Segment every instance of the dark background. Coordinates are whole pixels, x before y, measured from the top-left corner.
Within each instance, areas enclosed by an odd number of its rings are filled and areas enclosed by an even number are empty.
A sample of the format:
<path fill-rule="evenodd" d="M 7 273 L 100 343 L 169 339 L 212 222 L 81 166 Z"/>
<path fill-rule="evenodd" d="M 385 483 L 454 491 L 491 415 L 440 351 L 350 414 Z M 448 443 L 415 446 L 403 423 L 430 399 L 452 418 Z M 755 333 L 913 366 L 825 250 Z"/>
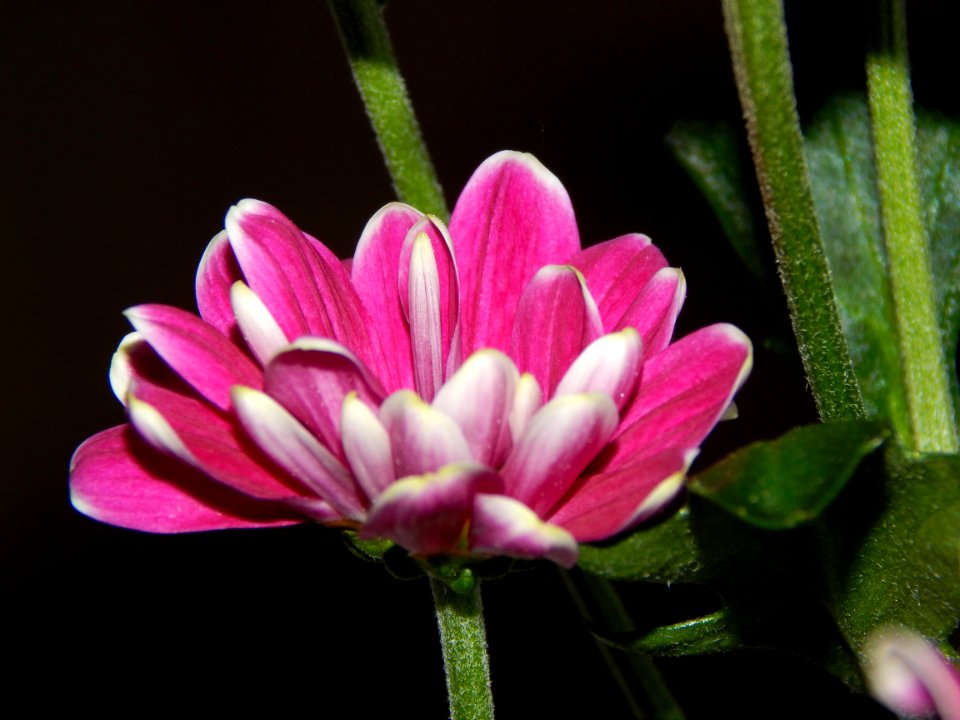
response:
<path fill-rule="evenodd" d="M 11 3 L 0 19 L 0 99 L 3 205 L 4 459 L 0 499 L 0 543 L 4 654 L 17 665 L 5 688 L 43 708 L 57 696 L 101 712 L 269 710 L 273 714 L 443 717 L 445 710 L 443 675 L 427 583 L 398 581 L 349 555 L 336 532 L 317 527 L 153 537 L 103 526 L 74 513 L 66 499 L 69 454 L 86 437 L 124 418 L 105 381 L 110 356 L 127 327 L 120 311 L 144 301 L 194 308 L 193 279 L 199 257 L 230 204 L 247 195 L 273 202 L 305 229 L 348 257 L 367 218 L 393 195 L 324 2 L 88 3 L 82 2 Z M 449 202 L 483 158 L 504 147 L 533 152 L 563 180 L 573 200 L 585 244 L 631 231 L 647 232 L 686 275 L 690 291 L 678 333 L 717 321 L 735 322 L 758 343 L 754 375 L 739 397 L 741 420 L 723 425 L 705 444 L 703 463 L 751 440 L 769 437 L 816 415 L 797 361 L 765 350 L 761 342 L 783 318 L 781 298 L 762 299 L 749 275 L 735 263 L 708 208 L 667 153 L 661 138 L 676 119 L 739 120 L 718 0 L 592 2 L 395 0 L 387 11 L 395 47 Z M 623 717 L 623 704 L 553 567 L 543 567 L 484 585 L 495 694 L 502 719 L 571 711 L 595 697 L 594 717 Z M 662 667 L 690 717 L 803 715 L 831 705 L 838 714 L 884 717 L 880 709 L 798 659 L 748 651 L 729 656 L 662 661 Z M 801 113 L 806 119 L 830 93 L 862 87 L 862 3 L 787 2 Z M 909 2 L 917 100 L 956 116 L 956 5 L 951 0 Z"/>

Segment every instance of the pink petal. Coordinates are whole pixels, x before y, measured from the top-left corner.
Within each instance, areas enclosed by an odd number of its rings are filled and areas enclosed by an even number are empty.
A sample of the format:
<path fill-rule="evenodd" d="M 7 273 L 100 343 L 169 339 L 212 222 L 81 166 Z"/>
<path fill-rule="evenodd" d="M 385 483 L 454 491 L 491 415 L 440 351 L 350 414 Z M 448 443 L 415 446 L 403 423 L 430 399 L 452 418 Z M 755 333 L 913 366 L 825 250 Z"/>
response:
<path fill-rule="evenodd" d="M 577 358 L 564 375 L 556 389 L 556 396 L 590 392 L 602 392 L 611 397 L 620 410 L 631 398 L 640 378 L 642 347 L 638 333 L 631 327 L 620 332 L 606 335 L 592 342 Z"/>
<path fill-rule="evenodd" d="M 580 542 L 589 542 L 608 538 L 646 519 L 672 500 L 682 487 L 687 469 L 697 453 L 678 449 L 670 449 L 636 463 L 620 466 L 613 470 L 588 476 L 572 487 L 554 513 L 547 518 L 550 523 L 564 527 Z"/>
<path fill-rule="evenodd" d="M 639 332 L 644 344 L 645 352 L 648 357 L 660 352 L 670 343 L 675 323 L 686 295 L 686 283 L 681 271 L 674 268 L 664 268 L 656 273 L 645 286 L 616 324 L 615 328 L 633 327 Z"/>
<path fill-rule="evenodd" d="M 731 325 L 717 324 L 692 333 L 646 361 L 640 386 L 634 400 L 626 409 L 615 441 L 602 458 L 603 468 L 615 469 L 617 465 L 653 455 L 669 448 L 691 449 L 698 446 L 723 415 L 734 394 L 748 375 L 752 364 L 752 344 L 743 333 Z"/>
<path fill-rule="evenodd" d="M 266 365 L 269 361 L 288 341 L 284 333 L 259 297 L 243 281 L 236 281 L 231 289 L 230 298 L 238 326 L 246 344 L 262 365 Z"/>
<path fill-rule="evenodd" d="M 415 385 L 418 392 L 425 400 L 430 401 L 443 382 L 460 365 L 459 288 L 457 272 L 450 240 L 441 222 L 435 218 L 427 216 L 413 226 L 407 235 L 401 252 L 399 270 L 399 294 L 406 317 L 409 323 Z"/>
<path fill-rule="evenodd" d="M 452 215 L 450 230 L 458 265 L 468 270 L 461 279 L 461 318 L 463 355 L 467 356 L 478 349 L 489 347 L 506 351 L 510 349 L 513 323 L 521 293 L 536 272 L 545 265 L 565 262 L 580 249 L 579 235 L 569 197 L 558 179 L 530 155 L 504 151 L 489 158 L 476 170 L 461 194 Z"/>
<path fill-rule="evenodd" d="M 127 310 L 125 314 L 133 326 L 147 341 L 167 364 L 203 396 L 219 408 L 226 410 L 230 407 L 230 388 L 237 383 L 259 388 L 261 384 L 261 372 L 254 363 L 219 331 L 199 318 L 185 311 L 165 305 L 141 305 Z"/>
<path fill-rule="evenodd" d="M 228 489 L 182 463 L 147 446 L 127 424 L 106 430 L 88 439 L 75 452 L 71 461 L 70 480 L 71 502 L 78 511 L 99 521 L 122 527 L 157 533 L 173 533 L 292 524 L 303 520 L 280 504 L 257 501 Z"/>
<path fill-rule="evenodd" d="M 254 200 L 243 200 L 229 211 L 226 220 L 228 236 L 248 285 L 264 303 L 289 340 L 308 335 L 331 338 L 357 350 L 365 361 L 372 360 L 365 353 L 376 354 L 378 346 L 370 342 L 368 334 L 369 320 L 342 264 L 323 245 L 304 236 L 296 226 L 271 205 Z"/>
<path fill-rule="evenodd" d="M 293 486 L 293 478 L 288 479 L 266 459 L 256 446 L 240 433 L 231 419 L 199 401 L 145 382 L 139 382 L 133 386 L 128 403 L 128 407 L 131 423 L 143 437 L 155 447 L 167 452 L 225 485 L 252 497 L 269 500 L 278 500 L 306 494 Z"/>
<path fill-rule="evenodd" d="M 509 423 L 512 445 L 516 443 L 525 431 L 530 421 L 543 404 L 543 393 L 536 379 L 529 373 L 523 373 L 518 380 L 513 405 L 509 417 Z"/>
<path fill-rule="evenodd" d="M 356 481 L 370 499 L 376 499 L 396 478 L 393 456 L 389 435 L 377 417 L 364 402 L 360 401 L 354 392 L 346 395 L 343 401 L 340 427 L 343 452 L 349 463 Z"/>
<path fill-rule="evenodd" d="M 507 494 L 521 501 L 542 517 L 561 499 L 576 479 L 606 443 L 616 429 L 618 418 L 617 409 L 610 397 L 600 393 L 569 395 L 553 399 L 532 418 L 524 434 L 514 448 L 501 471 L 508 488 Z"/>
<path fill-rule="evenodd" d="M 453 419 L 463 432 L 474 459 L 488 466 L 497 467 L 501 465 L 512 446 L 509 418 L 513 408 L 519 374 L 513 362 L 504 354 L 495 350 L 483 350 L 474 353 L 442 388 L 433 401 L 433 407 Z"/>
<path fill-rule="evenodd" d="M 423 475 L 437 471 L 445 465 L 473 461 L 468 443 L 456 422 L 444 413 L 433 408 L 411 391 L 401 390 L 390 396 L 380 408 L 380 419 L 390 438 L 393 449 L 397 477 L 412 475 Z"/>
<path fill-rule="evenodd" d="M 575 564 L 578 556 L 578 546 L 572 535 L 561 527 L 541 521 L 536 514 L 522 503 L 504 495 L 478 494 L 474 501 L 470 530 L 470 546 L 474 553 L 515 557 L 528 559 L 547 558 L 569 569 Z"/>
<path fill-rule="evenodd" d="M 428 555 L 462 550 L 464 531 L 475 495 L 480 492 L 498 492 L 502 487 L 502 481 L 490 468 L 470 463 L 445 466 L 434 473 L 402 479 L 389 486 L 373 505 L 367 521 L 360 531 L 361 538 L 387 537 L 415 554 Z"/>
<path fill-rule="evenodd" d="M 865 643 L 867 681 L 871 692 L 878 700 L 898 715 L 923 716 L 936 714 L 942 720 L 960 720 L 960 671 L 949 663 L 933 644 L 911 630 L 888 628 L 875 632 Z"/>
<path fill-rule="evenodd" d="M 198 309 L 201 317 L 233 342 L 238 342 L 240 337 L 231 302 L 230 294 L 233 283 L 244 278 L 231 248 L 225 231 L 221 231 L 210 241 L 200 261 L 195 282 Z"/>
<path fill-rule="evenodd" d="M 567 261 L 582 272 L 588 287 L 597 304 L 602 318 L 605 332 L 624 327 L 620 320 L 642 289 L 658 270 L 667 267 L 667 262 L 660 251 L 653 245 L 648 237 L 638 234 L 630 234 L 587 248 Z"/>
<path fill-rule="evenodd" d="M 370 317 L 376 319 L 376 337 L 388 359 L 384 372 L 377 372 L 388 392 L 403 388 L 414 388 L 409 326 L 402 306 L 398 285 L 401 250 L 408 232 L 423 215 L 411 207 L 394 202 L 384 207 L 373 216 L 363 231 L 354 257 L 351 272 L 352 282 Z"/>
<path fill-rule="evenodd" d="M 129 390 L 133 383 L 143 380 L 177 391 L 181 394 L 192 395 L 194 391 L 158 356 L 156 352 L 138 332 L 130 332 L 122 339 L 112 358 L 109 373 L 110 386 L 115 395 L 122 404 L 126 405 Z"/>
<path fill-rule="evenodd" d="M 265 392 L 275 399 L 289 411 L 342 460 L 339 424 L 343 399 L 349 392 L 356 392 L 361 399 L 373 407 L 378 406 L 383 396 L 383 390 L 361 361 L 344 347 L 330 340 L 317 338 L 301 338 L 273 358 L 265 370 L 264 383 Z"/>
<path fill-rule="evenodd" d="M 514 326 L 511 357 L 515 359 L 519 369 L 534 375 L 548 397 L 552 396 L 559 381 L 578 355 L 593 341 L 602 335 L 602 324 L 595 304 L 579 272 L 570 266 L 548 266 L 541 269 L 527 286 L 520 301 Z"/>
<path fill-rule="evenodd" d="M 233 399 L 236 412 L 245 430 L 266 454 L 304 485 L 314 491 L 345 517 L 359 519 L 364 516 L 367 500 L 347 470 L 318 440 L 278 403 L 269 396 L 256 390 L 239 386 L 233 388 Z"/>

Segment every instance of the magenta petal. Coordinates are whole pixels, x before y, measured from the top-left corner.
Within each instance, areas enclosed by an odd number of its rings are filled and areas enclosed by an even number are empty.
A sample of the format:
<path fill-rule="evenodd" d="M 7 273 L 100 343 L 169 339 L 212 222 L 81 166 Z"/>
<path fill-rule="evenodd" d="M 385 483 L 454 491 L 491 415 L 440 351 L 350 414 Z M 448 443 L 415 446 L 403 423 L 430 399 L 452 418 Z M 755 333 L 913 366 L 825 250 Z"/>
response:
<path fill-rule="evenodd" d="M 658 453 L 669 448 L 691 449 L 698 446 L 723 415 L 736 391 L 749 373 L 752 363 L 752 344 L 743 333 L 731 325 L 717 324 L 692 333 L 645 362 L 640 386 L 633 402 L 627 407 L 615 442 L 603 459 L 604 466 L 610 468 Z"/>
<path fill-rule="evenodd" d="M 547 397 L 551 397 L 565 371 L 588 345 L 603 334 L 601 321 L 596 306 L 578 270 L 568 266 L 549 266 L 541 269 L 527 286 L 520 301 L 513 330 L 512 353 L 519 369 L 535 376 Z"/>
<path fill-rule="evenodd" d="M 294 339 L 307 335 L 332 338 L 360 353 L 364 361 L 372 361 L 365 353 L 374 351 L 368 335 L 369 320 L 342 264 L 321 244 L 308 238 L 284 215 L 268 204 L 253 200 L 243 200 L 228 212 L 226 223 L 229 240 L 249 286 L 263 302 L 288 339 Z"/>
<path fill-rule="evenodd" d="M 191 387 L 163 361 L 140 333 L 130 332 L 122 339 L 111 360 L 109 379 L 112 390 L 121 403 L 126 405 L 129 391 L 132 385 L 139 381 L 146 381 L 188 395 L 195 394 Z"/>
<path fill-rule="evenodd" d="M 509 423 L 512 442 L 514 445 L 524 433 L 530 421 L 543 404 L 543 394 L 538 382 L 530 373 L 523 373 L 517 383 L 513 406 L 510 412 Z"/>
<path fill-rule="evenodd" d="M 133 385 L 128 404 L 131 423 L 143 437 L 155 447 L 167 452 L 227 486 L 256 498 L 271 500 L 279 500 L 306 494 L 292 487 L 293 479 L 289 480 L 264 457 L 257 447 L 239 432 L 232 419 L 199 401 L 144 382 Z"/>
<path fill-rule="evenodd" d="M 648 237 L 638 234 L 630 234 L 587 248 L 569 260 L 569 264 L 580 270 L 603 318 L 604 333 L 626 326 L 619 321 L 639 293 L 656 272 L 667 266 L 667 262 L 660 251 L 653 245 Z"/>
<path fill-rule="evenodd" d="M 386 372 L 378 372 L 388 392 L 403 388 L 414 388 L 409 328 L 398 288 L 401 250 L 408 232 L 423 215 L 407 205 L 392 202 L 376 213 L 364 229 L 353 260 L 351 271 L 352 282 L 370 317 L 376 319 L 376 336 L 390 362 L 385 363 Z"/>
<path fill-rule="evenodd" d="M 195 282 L 198 309 L 201 317 L 223 334 L 235 342 L 239 339 L 238 329 L 233 312 L 230 294 L 233 283 L 244 278 L 231 248 L 225 231 L 221 231 L 209 243 L 200 261 Z"/>
<path fill-rule="evenodd" d="M 293 476 L 320 496 L 345 517 L 359 519 L 363 518 L 367 500 L 346 469 L 317 439 L 280 405 L 268 395 L 251 389 L 238 386 L 233 389 L 233 399 L 236 412 L 245 430 L 266 454 Z"/>
<path fill-rule="evenodd" d="M 446 378 L 460 365 L 459 284 L 451 243 L 441 222 L 435 218 L 426 216 L 408 231 L 400 257 L 399 274 L 399 296 L 409 324 L 415 385 L 415 389 L 425 400 L 430 401 Z"/>
<path fill-rule="evenodd" d="M 564 375 L 556 390 L 556 396 L 576 393 L 601 392 L 611 397 L 620 410 L 631 398 L 640 376 L 642 348 L 638 332 L 631 327 L 619 332 L 606 335 L 592 342 L 577 358 Z"/>
<path fill-rule="evenodd" d="M 242 281 L 236 281 L 231 289 L 231 302 L 240 332 L 255 357 L 264 365 L 284 346 L 288 344 L 288 339 L 260 298 Z"/>
<path fill-rule="evenodd" d="M 563 528 L 541 521 L 536 514 L 522 503 L 504 495 L 478 494 L 474 501 L 470 530 L 470 549 L 476 553 L 530 559 L 547 558 L 566 568 L 572 567 L 576 562 L 578 555 L 578 545 L 572 535 Z"/>
<path fill-rule="evenodd" d="M 356 392 L 361 399 L 373 407 L 378 406 L 383 396 L 383 391 L 378 382 L 357 357 L 344 347 L 330 340 L 317 338 L 301 338 L 273 358 L 265 370 L 264 383 L 265 392 L 275 399 L 324 442 L 326 446 L 342 459 L 339 426 L 343 399 L 349 392 Z"/>
<path fill-rule="evenodd" d="M 526 430 L 508 458 L 501 472 L 507 485 L 507 494 L 521 501 L 542 517 L 553 508 L 609 439 L 616 428 L 618 419 L 617 409 L 610 397 L 600 393 L 561 396 L 546 404 L 530 421 Z"/>
<path fill-rule="evenodd" d="M 470 463 L 445 466 L 435 473 L 401 479 L 387 488 L 374 504 L 360 533 L 361 538 L 387 537 L 415 554 L 426 555 L 456 551 L 462 548 L 464 532 L 475 495 L 480 492 L 497 492 L 502 489 L 502 481 L 490 468 Z"/>
<path fill-rule="evenodd" d="M 574 486 L 548 519 L 550 523 L 564 527 L 580 542 L 588 542 L 607 538 L 632 526 L 649 517 L 673 499 L 682 487 L 686 472 L 696 453 L 679 449 L 670 449 L 640 462 L 618 467 L 614 470 L 589 475 Z"/>
<path fill-rule="evenodd" d="M 349 393 L 343 401 L 340 427 L 343 452 L 349 463 L 356 481 L 370 499 L 376 499 L 396 478 L 392 450 L 388 433 L 372 410 L 357 397 L 356 393 Z"/>
<path fill-rule="evenodd" d="M 130 322 L 167 364 L 203 396 L 224 411 L 230 408 L 230 388 L 237 384 L 261 388 L 261 372 L 253 362 L 220 332 L 196 316 L 177 308 L 161 305 L 141 305 L 130 309 L 125 313 Z"/>
<path fill-rule="evenodd" d="M 501 352 L 494 350 L 483 350 L 474 353 L 442 388 L 433 401 L 433 407 L 451 417 L 462 430 L 474 459 L 488 466 L 497 467 L 501 465 L 512 446 L 509 418 L 513 410 L 519 374 L 512 361 Z"/>
<path fill-rule="evenodd" d="M 560 181 L 531 155 L 505 151 L 491 156 L 477 169 L 459 197 L 450 222 L 450 232 L 458 265 L 468 270 L 461 278 L 462 355 L 467 356 L 478 349 L 489 347 L 509 352 L 513 322 L 522 291 L 541 266 L 565 262 L 580 249 L 579 234 L 570 200 Z"/>
<path fill-rule="evenodd" d="M 648 357 L 660 352 L 670 343 L 675 323 L 686 295 L 686 283 L 681 271 L 674 268 L 663 268 L 653 276 L 623 315 L 616 325 L 617 329 L 631 326 L 639 332 L 644 344 L 645 352 Z"/>
<path fill-rule="evenodd" d="M 391 440 L 397 477 L 423 475 L 437 471 L 445 465 L 473 461 L 468 443 L 456 422 L 444 413 L 433 408 L 411 391 L 401 390 L 390 396 L 380 408 L 380 419 Z"/>
<path fill-rule="evenodd" d="M 867 681 L 871 692 L 878 700 L 898 715 L 925 716 L 936 714 L 942 720 L 960 720 L 960 673 L 939 651 L 934 645 L 915 632 L 897 628 L 885 628 L 873 633 L 865 643 Z"/>
<path fill-rule="evenodd" d="M 147 446 L 127 424 L 106 430 L 88 439 L 76 450 L 71 461 L 70 480 L 71 502 L 78 511 L 99 521 L 122 527 L 157 533 L 173 533 L 292 524 L 302 520 L 279 504 L 253 500 L 219 485 L 192 468 Z"/>

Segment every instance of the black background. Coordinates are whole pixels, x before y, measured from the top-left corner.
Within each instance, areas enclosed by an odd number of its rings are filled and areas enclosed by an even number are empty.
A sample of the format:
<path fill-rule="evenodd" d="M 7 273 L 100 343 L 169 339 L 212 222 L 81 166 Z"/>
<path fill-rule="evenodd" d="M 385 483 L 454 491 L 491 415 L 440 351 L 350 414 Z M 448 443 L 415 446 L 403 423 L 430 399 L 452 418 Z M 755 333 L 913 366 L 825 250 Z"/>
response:
<path fill-rule="evenodd" d="M 368 217 L 393 194 L 324 2 L 232 2 L 88 3 L 82 2 L 12 3 L 0 19 L 0 99 L 3 205 L 4 459 L 0 506 L 4 653 L 17 667 L 5 676 L 7 690 L 41 708 L 62 699 L 100 712 L 268 710 L 271 714 L 444 717 L 443 675 L 427 583 L 399 581 L 349 555 L 336 532 L 314 527 L 153 537 L 100 525 L 73 512 L 67 501 L 69 455 L 84 438 L 124 418 L 105 381 L 110 355 L 127 328 L 121 310 L 144 301 L 194 308 L 193 279 L 198 259 L 229 205 L 246 196 L 267 200 L 347 257 Z M 732 257 L 709 210 L 666 151 L 661 137 L 678 118 L 738 121 L 739 112 L 717 0 L 595 2 L 394 0 L 387 12 L 397 53 L 449 202 L 483 158 L 504 147 L 532 152 L 562 179 L 573 199 L 585 244 L 635 230 L 649 234 L 687 277 L 689 291 L 679 334 L 716 321 L 735 322 L 757 342 L 754 374 L 739 397 L 740 420 L 724 424 L 705 444 L 701 465 L 750 440 L 773 436 L 816 415 L 797 361 L 766 351 L 760 342 L 784 315 L 780 298 L 766 299 Z M 500 718 L 567 713 L 597 703 L 590 717 L 621 717 L 626 711 L 554 569 L 545 566 L 484 586 L 495 694 Z M 802 715 L 830 705 L 839 714 L 883 717 L 885 712 L 800 660 L 755 651 L 726 656 L 663 661 L 662 667 L 690 717 Z M 862 87 L 862 3 L 788 2 L 800 111 L 805 119 L 833 92 Z M 909 3 L 917 101 L 956 115 L 956 4 L 948 0 Z"/>

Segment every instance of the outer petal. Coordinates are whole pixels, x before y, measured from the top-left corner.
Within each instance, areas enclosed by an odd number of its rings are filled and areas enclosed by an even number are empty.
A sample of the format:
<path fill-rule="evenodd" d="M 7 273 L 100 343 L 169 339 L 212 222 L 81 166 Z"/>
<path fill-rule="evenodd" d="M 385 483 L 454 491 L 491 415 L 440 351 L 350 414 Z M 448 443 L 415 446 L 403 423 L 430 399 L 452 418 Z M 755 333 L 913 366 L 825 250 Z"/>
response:
<path fill-rule="evenodd" d="M 389 435 L 373 411 L 357 397 L 356 393 L 351 392 L 346 395 L 343 401 L 340 427 L 343 452 L 349 463 L 357 482 L 371 500 L 376 499 L 396 478 L 393 456 Z"/>
<path fill-rule="evenodd" d="M 308 335 L 331 338 L 357 350 L 365 361 L 371 360 L 363 354 L 375 347 L 369 341 L 368 330 L 369 320 L 342 264 L 324 246 L 309 239 L 284 215 L 268 204 L 253 200 L 243 200 L 229 211 L 226 220 L 228 236 L 248 285 L 264 303 L 289 340 Z"/>
<path fill-rule="evenodd" d="M 376 501 L 360 534 L 363 539 L 378 536 L 390 538 L 411 552 L 423 555 L 458 551 L 462 546 L 464 531 L 475 495 L 480 492 L 498 492 L 502 487 L 502 481 L 491 469 L 472 463 L 447 465 L 435 473 L 401 479 L 390 486 Z"/>
<path fill-rule="evenodd" d="M 578 556 L 578 546 L 572 535 L 561 527 L 541 521 L 536 514 L 522 503 L 503 495 L 492 495 L 480 494 L 475 497 L 470 530 L 470 545 L 473 552 L 482 554 L 507 555 L 512 557 L 534 559 L 544 557 L 568 568 L 575 564 Z"/>
<path fill-rule="evenodd" d="M 232 420 L 201 402 L 143 381 L 133 385 L 128 402 L 128 410 L 132 424 L 151 445 L 172 455 L 225 485 L 252 497 L 267 500 L 280 500 L 307 494 L 293 487 L 294 482 L 265 458 L 256 446 L 239 433 Z"/>
<path fill-rule="evenodd" d="M 656 273 L 645 286 L 615 326 L 618 329 L 633 327 L 639 332 L 644 344 L 646 355 L 651 356 L 665 349 L 671 340 L 676 320 L 686 295 L 686 282 L 681 271 L 674 268 L 664 268 Z"/>
<path fill-rule="evenodd" d="M 473 460 L 468 444 L 461 430 L 454 420 L 442 412 L 431 407 L 411 391 L 401 390 L 389 397 L 380 408 L 380 419 L 387 431 L 392 445 L 397 476 L 422 475 L 439 471 L 443 466 L 454 463 L 469 462 Z"/>
<path fill-rule="evenodd" d="M 233 389 L 233 399 L 237 414 L 247 432 L 267 455 L 306 486 L 310 488 L 344 516 L 354 519 L 363 518 L 367 500 L 347 470 L 317 439 L 280 405 L 268 395 L 252 389 L 238 386 Z"/>
<path fill-rule="evenodd" d="M 594 341 L 580 354 L 564 375 L 556 389 L 556 396 L 590 392 L 602 392 L 610 396 L 620 410 L 631 399 L 640 376 L 642 348 L 638 333 L 631 327 L 620 332 L 606 335 Z"/>
<path fill-rule="evenodd" d="M 504 151 L 489 158 L 476 170 L 457 201 L 450 224 L 456 258 L 460 267 L 471 269 L 461 280 L 461 311 L 463 354 L 467 356 L 477 349 L 490 347 L 507 351 L 510 347 L 513 321 L 522 291 L 539 268 L 549 264 L 564 263 L 580 249 L 578 230 L 569 197 L 558 179 L 530 155 Z"/>
<path fill-rule="evenodd" d="M 172 533 L 293 524 L 303 519 L 280 504 L 256 501 L 222 486 L 182 463 L 148 447 L 127 424 L 106 430 L 88 439 L 75 452 L 71 461 L 70 478 L 71 502 L 78 511 L 99 521 L 122 527 L 157 533 Z"/>
<path fill-rule="evenodd" d="M 617 409 L 609 396 L 599 393 L 557 397 L 543 407 L 531 420 L 525 432 L 507 460 L 501 472 L 507 485 L 507 494 L 521 501 L 542 517 L 553 508 L 609 439 L 617 426 Z"/>
<path fill-rule="evenodd" d="M 512 355 L 521 371 L 528 371 L 537 378 L 547 397 L 551 396 L 564 373 L 578 355 L 593 341 L 602 335 L 602 325 L 596 306 L 578 270 L 568 266 L 548 266 L 541 269 L 527 286 L 520 301 L 513 330 Z"/>
<path fill-rule="evenodd" d="M 254 363 L 223 335 L 212 326 L 193 315 L 177 308 L 161 305 L 141 305 L 126 311 L 126 315 L 135 328 L 149 343 L 170 367 L 213 404 L 224 410 L 230 407 L 230 387 L 241 384 L 257 388 L 261 387 L 261 373 Z"/>
<path fill-rule="evenodd" d="M 549 522 L 566 528 L 580 542 L 589 542 L 608 538 L 646 519 L 672 500 L 682 487 L 687 470 L 697 452 L 671 449 L 641 461 L 609 471 L 587 476 L 571 489 L 556 511 L 548 517 Z"/>
<path fill-rule="evenodd" d="M 867 678 L 871 693 L 886 706 L 899 715 L 931 715 L 935 713 L 943 720 L 960 720 L 960 671 L 951 665 L 933 645 L 914 632 L 896 629 L 884 629 L 871 636 L 865 645 Z"/>
<path fill-rule="evenodd" d="M 748 338 L 732 325 L 718 324 L 696 331 L 645 362 L 641 384 L 634 400 L 626 409 L 619 433 L 610 449 L 603 455 L 603 467 L 613 469 L 619 464 L 632 462 L 671 448 L 689 449 L 697 447 L 722 416 L 736 391 L 749 373 L 752 363 L 752 347 Z"/>
<path fill-rule="evenodd" d="M 460 369 L 440 390 L 433 402 L 433 407 L 441 411 L 454 420 L 463 432 L 474 459 L 491 467 L 500 467 L 512 446 L 509 418 L 513 408 L 519 374 L 513 362 L 501 352 L 493 350 L 482 350 L 471 355 Z"/>
<path fill-rule="evenodd" d="M 441 221 L 428 215 L 410 229 L 405 240 L 400 259 L 399 274 L 399 290 L 401 302 L 409 324 L 413 363 L 415 387 L 422 398 L 430 401 L 447 377 L 460 365 L 459 282 L 451 242 Z"/>
<path fill-rule="evenodd" d="M 638 234 L 629 234 L 585 249 L 569 260 L 569 264 L 581 271 L 600 311 L 606 333 L 623 327 L 621 319 L 634 300 L 656 272 L 667 266 L 667 262 L 660 251 L 653 245 L 648 237 Z"/>
<path fill-rule="evenodd" d="M 109 380 L 114 394 L 122 404 L 126 404 L 129 391 L 133 383 L 144 380 L 176 391 L 182 394 L 193 395 L 193 390 L 158 356 L 156 352 L 138 332 L 130 332 L 122 339 L 112 358 L 109 374 Z"/>
<path fill-rule="evenodd" d="M 226 231 L 221 231 L 209 243 L 201 259 L 198 269 L 195 284 L 198 309 L 202 318 L 234 342 L 239 342 L 240 337 L 231 302 L 231 288 L 233 283 L 244 278 L 228 241 Z"/>
<path fill-rule="evenodd" d="M 288 342 L 284 333 L 259 297 L 243 281 L 236 281 L 231 289 L 230 299 L 239 329 L 247 345 L 263 366 Z"/>
<path fill-rule="evenodd" d="M 350 392 L 356 392 L 360 399 L 376 408 L 383 397 L 382 388 L 359 359 L 344 347 L 332 341 L 318 338 L 302 338 L 274 357 L 266 369 L 264 380 L 265 392 L 275 399 L 324 442 L 341 460 L 340 431 L 339 427 L 343 398 Z"/>
<path fill-rule="evenodd" d="M 351 271 L 352 282 L 370 317 L 376 320 L 376 340 L 382 345 L 387 360 L 383 372 L 377 371 L 388 392 L 403 388 L 414 388 L 409 328 L 402 305 L 398 285 L 401 251 L 408 231 L 423 215 L 409 206 L 398 203 L 392 203 L 384 207 L 373 216 L 362 233 L 353 261 Z"/>

